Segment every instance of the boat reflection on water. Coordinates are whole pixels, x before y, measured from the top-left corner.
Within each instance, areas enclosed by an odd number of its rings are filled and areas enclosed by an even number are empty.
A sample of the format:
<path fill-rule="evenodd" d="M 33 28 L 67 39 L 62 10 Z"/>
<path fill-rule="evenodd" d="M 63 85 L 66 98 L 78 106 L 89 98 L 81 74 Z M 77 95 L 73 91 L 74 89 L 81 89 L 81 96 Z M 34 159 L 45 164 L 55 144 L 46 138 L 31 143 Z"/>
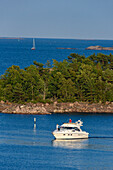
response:
<path fill-rule="evenodd" d="M 86 149 L 88 146 L 88 139 L 83 139 L 69 140 L 56 140 L 56 139 L 52 141 L 52 145 L 55 147 L 58 147 L 70 149 Z"/>

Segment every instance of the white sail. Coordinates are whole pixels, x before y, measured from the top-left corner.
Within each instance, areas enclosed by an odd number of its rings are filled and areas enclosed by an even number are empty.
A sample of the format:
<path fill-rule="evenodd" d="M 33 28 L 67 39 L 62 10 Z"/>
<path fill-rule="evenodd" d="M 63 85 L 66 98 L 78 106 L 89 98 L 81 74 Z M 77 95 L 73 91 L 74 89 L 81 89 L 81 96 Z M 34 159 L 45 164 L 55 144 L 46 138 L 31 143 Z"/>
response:
<path fill-rule="evenodd" d="M 33 37 L 33 47 L 30 49 L 35 50 L 36 49 L 35 46 L 35 39 Z"/>

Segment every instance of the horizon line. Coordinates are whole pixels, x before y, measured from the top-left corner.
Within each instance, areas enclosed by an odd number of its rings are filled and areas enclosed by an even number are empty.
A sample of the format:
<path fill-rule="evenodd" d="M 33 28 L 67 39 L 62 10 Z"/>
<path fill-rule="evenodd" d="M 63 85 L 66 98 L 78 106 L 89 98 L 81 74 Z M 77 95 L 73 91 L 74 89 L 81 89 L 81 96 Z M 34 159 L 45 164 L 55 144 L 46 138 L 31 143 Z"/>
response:
<path fill-rule="evenodd" d="M 112 42 L 113 39 L 109 39 L 99 38 L 76 38 L 68 37 L 70 38 L 66 37 L 33 37 L 35 36 L 31 37 L 32 36 L 28 37 L 30 36 L 26 37 L 27 36 L 23 37 L 25 36 L 6 36 L 8 37 L 4 36 L 6 37 L 0 37 L 0 39 L 25 39 L 30 38 L 43 39 L 66 39 L 79 40 L 93 40 L 91 41 L 96 40 L 111 40 Z"/>

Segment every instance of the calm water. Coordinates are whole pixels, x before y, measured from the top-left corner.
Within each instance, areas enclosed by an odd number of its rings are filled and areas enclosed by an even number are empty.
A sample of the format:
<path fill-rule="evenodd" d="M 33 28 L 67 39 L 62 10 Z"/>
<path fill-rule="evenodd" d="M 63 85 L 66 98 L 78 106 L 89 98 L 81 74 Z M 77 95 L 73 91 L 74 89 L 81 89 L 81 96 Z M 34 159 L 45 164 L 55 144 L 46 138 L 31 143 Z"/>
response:
<path fill-rule="evenodd" d="M 113 55 L 113 51 L 99 51 L 89 50 L 85 50 L 86 47 L 93 45 L 99 45 L 105 47 L 112 47 L 113 45 L 113 40 L 86 40 L 58 39 L 35 39 L 36 43 L 36 50 L 34 51 L 31 50 L 32 44 L 32 39 L 28 38 L 29 39 L 19 39 L 21 40 L 13 39 L 0 39 L 0 75 L 4 73 L 7 68 L 13 65 L 18 65 L 22 68 L 24 68 L 34 63 L 32 62 L 35 61 L 40 62 L 44 64 L 49 60 L 52 62 L 52 59 L 56 59 L 58 61 L 63 61 L 63 59 L 67 59 L 67 56 L 69 56 L 71 52 L 72 53 L 77 53 L 81 55 L 83 55 L 83 53 L 86 57 L 94 53 L 96 53 L 96 54 L 101 52 L 105 54 L 109 54 L 112 53 Z M 60 47 L 69 48 L 76 48 L 76 50 L 72 49 L 56 49 Z"/>
<path fill-rule="evenodd" d="M 101 114 L 98 115 L 94 114 L 93 115 L 87 114 L 83 115 L 83 114 L 77 115 L 79 114 L 67 114 L 39 115 L 35 116 L 37 120 L 37 127 L 34 131 L 33 121 L 34 115 L 25 115 L 3 114 L 1 112 L 0 117 L 0 170 L 6 169 L 10 170 L 23 169 L 21 170 L 27 169 L 34 170 L 38 169 L 39 170 L 57 170 L 62 169 L 60 170 L 66 169 L 81 170 L 85 169 L 94 170 L 113 169 L 113 115 L 107 114 L 109 115 Z M 74 121 L 79 119 L 83 120 L 84 124 L 83 129 L 90 133 L 90 138 L 85 140 L 62 141 L 58 141 L 54 140 L 54 138 L 51 133 L 55 128 L 57 123 L 60 124 L 69 120 L 70 117 Z"/>
<path fill-rule="evenodd" d="M 60 170 L 66 169 L 83 170 L 85 169 L 90 170 L 113 169 L 113 115 L 94 115 L 81 114 L 79 115 L 76 114 L 72 115 L 68 114 L 40 115 L 36 115 L 37 121 L 37 127 L 34 131 L 33 124 L 34 115 L 20 115 L 0 114 L 0 170 L 21 170 L 28 169 L 33 170 L 39 169 L 46 170 Z M 94 53 L 103 52 L 101 53 L 108 54 L 113 53 L 113 51 L 101 51 L 85 50 L 86 47 L 93 45 L 100 45 L 104 47 L 110 47 L 113 45 L 113 41 L 95 40 L 82 40 L 48 39 L 36 39 L 36 50 L 34 51 L 31 50 L 32 44 L 32 39 L 11 40 L 5 39 L 0 39 L 0 75 L 4 73 L 7 68 L 13 65 L 19 65 L 21 69 L 31 65 L 35 61 L 40 62 L 45 64 L 49 59 L 52 63 L 52 59 L 56 59 L 58 61 L 62 61 L 68 57 L 71 53 L 77 53 L 83 55 L 83 53 L 86 57 Z M 55 128 L 57 123 L 60 124 L 69 120 L 70 117 L 74 122 L 81 118 L 84 123 L 84 130 L 90 133 L 90 138 L 86 140 L 66 141 L 56 141 L 51 133 Z M 58 49 L 58 47 L 71 48 L 76 48 L 76 50 Z"/>

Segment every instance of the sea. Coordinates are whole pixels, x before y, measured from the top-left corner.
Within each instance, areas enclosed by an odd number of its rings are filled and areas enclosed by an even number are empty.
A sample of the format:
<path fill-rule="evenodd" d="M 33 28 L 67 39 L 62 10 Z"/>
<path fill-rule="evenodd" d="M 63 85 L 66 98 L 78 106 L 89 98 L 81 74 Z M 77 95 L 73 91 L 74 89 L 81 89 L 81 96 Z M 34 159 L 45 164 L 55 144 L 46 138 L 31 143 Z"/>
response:
<path fill-rule="evenodd" d="M 68 55 L 69 57 L 71 53 L 75 53 L 86 56 L 87 57 L 93 54 L 101 53 L 109 55 L 110 53 L 113 54 L 113 51 L 102 50 L 100 51 L 90 50 L 86 50 L 86 48 L 90 46 L 99 45 L 103 47 L 112 47 L 113 45 L 113 40 L 86 40 L 66 39 L 35 39 L 36 49 L 37 50 L 31 50 L 31 49 L 33 45 L 33 39 L 31 38 L 23 38 L 21 39 L 0 39 L 0 75 L 4 74 L 7 69 L 13 65 L 18 65 L 22 69 L 31 65 L 35 61 L 45 64 L 47 63 L 47 59 L 48 60 L 51 62 L 51 66 L 53 63 L 53 59 L 54 59 L 60 62 L 61 61 L 65 60 L 63 59 L 68 59 Z"/>
<path fill-rule="evenodd" d="M 113 170 L 113 114 L 108 114 L 100 113 L 102 114 L 82 113 L 55 114 L 47 115 L 33 115 L 11 114 L 6 114 L 0 113 L 0 170 L 56 170 Z M 36 50 L 31 51 L 32 43 L 32 39 L 28 38 L 22 39 L 0 39 L 0 75 L 4 74 L 8 67 L 13 65 L 17 65 L 23 69 L 31 64 L 35 61 L 45 64 L 48 60 L 52 62 L 52 58 L 58 61 L 62 61 L 68 57 L 72 53 L 77 53 L 81 55 L 85 55 L 87 57 L 92 54 L 103 53 L 109 55 L 111 52 L 113 55 L 113 51 L 100 51 L 86 50 L 85 48 L 92 45 L 99 45 L 105 47 L 112 47 L 113 41 L 111 40 L 91 40 L 57 39 L 35 39 L 36 45 Z M 65 122 L 69 122 L 70 117 L 74 123 L 80 118 L 83 122 L 82 130 L 89 132 L 89 139 L 67 140 L 59 141 L 54 139 L 52 132 L 56 129 L 56 124 L 60 125 Z M 36 118 L 36 128 L 34 125 L 34 118 Z"/>

